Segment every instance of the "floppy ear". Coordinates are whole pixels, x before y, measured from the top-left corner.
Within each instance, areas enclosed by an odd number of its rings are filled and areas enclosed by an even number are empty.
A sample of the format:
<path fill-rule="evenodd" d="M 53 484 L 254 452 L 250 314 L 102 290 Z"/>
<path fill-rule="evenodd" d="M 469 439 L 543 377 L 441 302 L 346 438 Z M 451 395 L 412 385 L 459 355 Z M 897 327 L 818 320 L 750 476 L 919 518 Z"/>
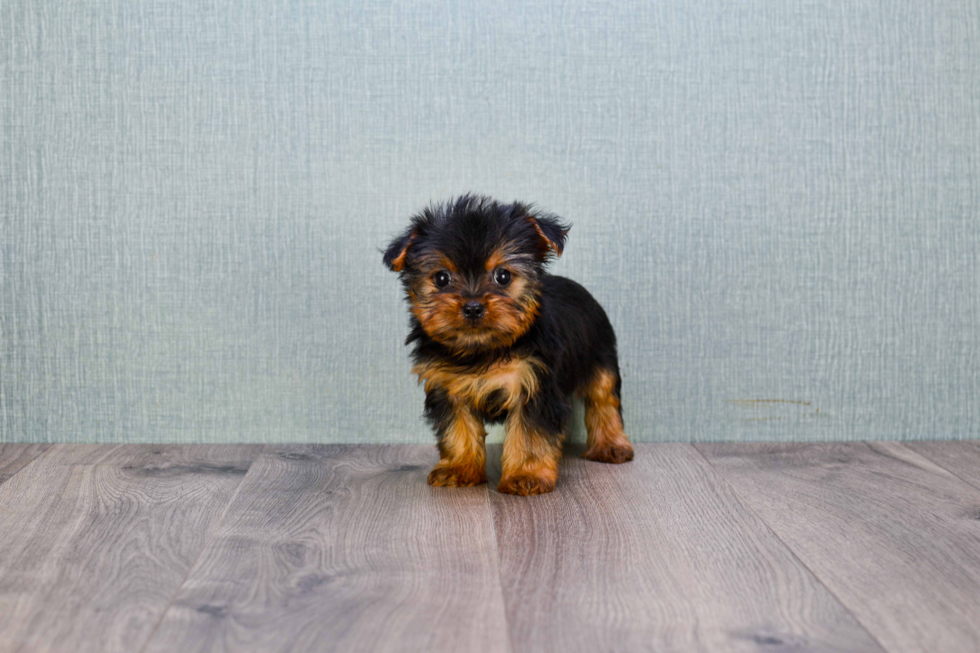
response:
<path fill-rule="evenodd" d="M 385 252 L 383 258 L 384 264 L 391 270 L 397 272 L 401 272 L 404 268 L 405 261 L 409 247 L 416 236 L 416 231 L 411 228 L 392 241 Z"/>
<path fill-rule="evenodd" d="M 563 223 L 556 216 L 546 215 L 529 216 L 528 219 L 536 231 L 539 239 L 539 248 L 543 259 L 552 255 L 557 258 L 561 256 L 570 226 Z"/>

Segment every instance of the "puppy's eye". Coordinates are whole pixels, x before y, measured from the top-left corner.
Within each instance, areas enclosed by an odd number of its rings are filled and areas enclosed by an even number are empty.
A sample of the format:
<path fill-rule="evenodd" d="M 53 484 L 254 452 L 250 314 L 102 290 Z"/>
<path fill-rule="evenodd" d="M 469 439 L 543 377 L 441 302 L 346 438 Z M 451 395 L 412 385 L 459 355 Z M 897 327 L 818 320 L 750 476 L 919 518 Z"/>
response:
<path fill-rule="evenodd" d="M 497 268 L 494 273 L 494 279 L 498 285 L 503 286 L 507 286 L 510 282 L 512 277 L 511 272 L 507 270 L 502 268 Z"/>
<path fill-rule="evenodd" d="M 436 285 L 440 288 L 444 288 L 449 285 L 451 279 L 451 275 L 445 270 L 439 270 L 434 276 L 434 281 Z"/>

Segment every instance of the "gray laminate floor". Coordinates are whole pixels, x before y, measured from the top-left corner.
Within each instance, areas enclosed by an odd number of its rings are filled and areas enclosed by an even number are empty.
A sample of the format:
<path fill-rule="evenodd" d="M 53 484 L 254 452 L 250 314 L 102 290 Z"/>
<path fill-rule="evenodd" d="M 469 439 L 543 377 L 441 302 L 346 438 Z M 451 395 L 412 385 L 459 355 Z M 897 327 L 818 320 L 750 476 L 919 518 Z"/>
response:
<path fill-rule="evenodd" d="M 490 452 L 491 486 L 462 489 L 431 488 L 424 481 L 437 453 L 429 446 L 89 445 L 0 444 L 0 651 L 140 652 L 245 651 L 922 651 L 933 653 L 980 651 L 980 442 L 918 443 L 639 445 L 634 462 L 615 467 L 581 460 L 569 451 L 555 493 L 526 499 L 495 493 L 499 448 Z"/>

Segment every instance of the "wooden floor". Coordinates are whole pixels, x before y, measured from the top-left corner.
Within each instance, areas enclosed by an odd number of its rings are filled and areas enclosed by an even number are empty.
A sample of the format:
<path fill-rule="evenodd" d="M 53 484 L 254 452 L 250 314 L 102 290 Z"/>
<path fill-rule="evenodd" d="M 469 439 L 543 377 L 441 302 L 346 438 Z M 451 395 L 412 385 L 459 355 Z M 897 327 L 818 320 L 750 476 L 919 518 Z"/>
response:
<path fill-rule="evenodd" d="M 0 444 L 0 650 L 85 652 L 300 651 L 871 651 L 980 652 L 980 442 L 919 443 L 638 445 L 634 462 L 616 467 L 582 460 L 569 451 L 556 492 L 531 499 L 501 495 L 494 490 L 500 449 L 490 451 L 491 486 L 461 489 L 431 488 L 424 480 L 437 455 L 433 446 L 59 445 Z"/>

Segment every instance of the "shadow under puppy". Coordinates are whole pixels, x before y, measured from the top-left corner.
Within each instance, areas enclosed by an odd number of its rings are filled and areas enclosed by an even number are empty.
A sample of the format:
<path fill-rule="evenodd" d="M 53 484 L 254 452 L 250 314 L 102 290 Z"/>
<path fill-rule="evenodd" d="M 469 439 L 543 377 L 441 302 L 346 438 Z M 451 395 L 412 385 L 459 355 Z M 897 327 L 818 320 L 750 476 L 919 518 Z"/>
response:
<path fill-rule="evenodd" d="M 633 459 L 633 449 L 623 430 L 620 403 L 621 384 L 614 331 L 602 307 L 579 283 L 545 272 L 545 263 L 561 254 L 569 227 L 552 215 L 539 212 L 524 203 L 503 204 L 486 197 L 469 195 L 424 209 L 412 218 L 410 226 L 390 244 L 382 259 L 390 269 L 399 273 L 411 307 L 411 331 L 405 344 L 414 343 L 414 372 L 426 388 L 425 415 L 436 431 L 441 459 L 429 475 L 428 482 L 436 486 L 470 486 L 486 482 L 484 422 L 506 422 L 499 492 L 522 495 L 544 494 L 554 489 L 573 393 L 583 398 L 588 438 L 587 459 L 618 464 Z"/>

